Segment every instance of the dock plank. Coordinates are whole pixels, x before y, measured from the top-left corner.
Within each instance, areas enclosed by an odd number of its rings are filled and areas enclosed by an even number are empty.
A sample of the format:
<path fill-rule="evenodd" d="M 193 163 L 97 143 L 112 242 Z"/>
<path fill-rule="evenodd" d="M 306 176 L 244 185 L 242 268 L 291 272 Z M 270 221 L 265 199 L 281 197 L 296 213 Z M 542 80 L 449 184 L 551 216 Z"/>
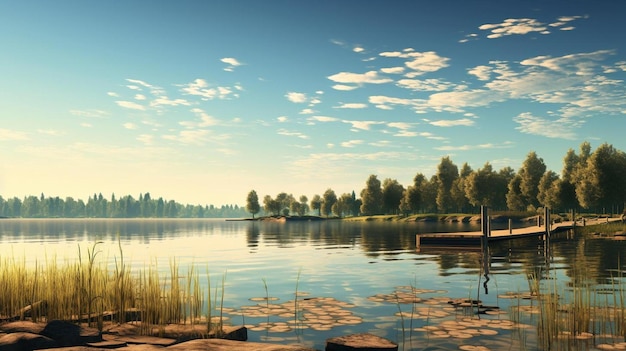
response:
<path fill-rule="evenodd" d="M 418 233 L 416 236 L 416 247 L 432 245 L 445 246 L 472 246 L 481 245 L 483 235 L 482 231 L 474 231 L 472 232 L 432 233 Z M 518 239 L 532 237 L 540 237 L 547 233 L 545 226 L 531 226 L 527 227 L 510 229 L 492 230 L 487 238 L 487 242 Z M 549 227 L 550 233 L 555 233 L 565 231 L 572 229 L 576 226 L 582 226 L 584 222 L 578 221 L 576 222 L 570 221 L 552 224 Z M 584 224 L 587 225 L 595 225 L 621 220 L 618 218 L 598 218 L 596 219 L 587 219 Z"/>

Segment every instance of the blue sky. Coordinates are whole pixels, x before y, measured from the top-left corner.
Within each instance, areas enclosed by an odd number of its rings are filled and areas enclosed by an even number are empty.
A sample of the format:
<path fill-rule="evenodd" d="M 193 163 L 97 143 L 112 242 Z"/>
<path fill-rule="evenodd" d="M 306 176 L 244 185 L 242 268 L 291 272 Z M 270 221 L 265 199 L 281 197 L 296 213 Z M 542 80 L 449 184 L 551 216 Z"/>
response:
<path fill-rule="evenodd" d="M 625 1 L 530 1 L 278 1 L 0 1 L 0 195 L 6 197 L 30 195 L 69 196 L 85 199 L 96 191 L 106 196 L 144 193 L 193 204 L 244 204 L 247 193 L 254 188 L 261 197 L 284 192 L 311 197 L 331 188 L 338 194 L 361 190 L 370 174 L 395 179 L 407 187 L 419 171 L 430 178 L 445 155 L 460 167 L 465 161 L 475 170 L 489 161 L 496 170 L 508 165 L 518 170 L 529 151 L 536 151 L 550 169 L 560 173 L 565 152 L 588 140 L 594 148 L 605 142 L 626 151 L 626 84 Z"/>

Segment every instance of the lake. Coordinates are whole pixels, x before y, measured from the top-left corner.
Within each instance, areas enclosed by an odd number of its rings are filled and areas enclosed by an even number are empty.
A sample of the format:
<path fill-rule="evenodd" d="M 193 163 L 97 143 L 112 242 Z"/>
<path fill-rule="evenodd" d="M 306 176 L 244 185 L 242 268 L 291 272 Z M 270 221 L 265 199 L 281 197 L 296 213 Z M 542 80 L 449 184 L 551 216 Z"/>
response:
<path fill-rule="evenodd" d="M 222 219 L 146 220 L 56 219 L 26 220 L 4 219 L 0 221 L 0 259 L 19 258 L 32 265 L 51 261 L 76 262 L 79 249 L 84 253 L 98 241 L 99 259 L 110 265 L 120 256 L 119 245 L 127 263 L 137 270 L 151 265 L 166 275 L 174 258 L 183 276 L 193 264 L 203 278 L 208 269 L 213 287 L 225 280 L 224 315 L 231 324 L 248 326 L 249 341 L 297 342 L 323 350 L 326 338 L 354 333 L 369 332 L 399 343 L 403 350 L 443 349 L 454 350 L 468 346 L 482 346 L 493 350 L 504 349 L 541 349 L 536 327 L 537 315 L 533 300 L 524 298 L 530 291 L 529 277 L 537 277 L 540 281 L 566 290 L 584 280 L 603 292 L 611 301 L 626 285 L 623 276 L 626 266 L 626 242 L 603 237 L 581 238 L 575 235 L 552 241 L 549 248 L 536 238 L 505 242 L 490 246 L 487 266 L 483 265 L 483 251 L 471 249 L 451 250 L 436 249 L 416 251 L 415 234 L 419 232 L 442 232 L 480 229 L 477 224 L 449 223 L 350 222 L 337 220 L 281 223 L 272 222 L 226 221 Z M 474 315 L 475 307 L 451 303 L 456 300 L 475 299 L 492 308 L 486 314 Z M 593 344 L 589 340 L 582 349 Z M 489 270 L 486 280 L 484 268 Z"/>

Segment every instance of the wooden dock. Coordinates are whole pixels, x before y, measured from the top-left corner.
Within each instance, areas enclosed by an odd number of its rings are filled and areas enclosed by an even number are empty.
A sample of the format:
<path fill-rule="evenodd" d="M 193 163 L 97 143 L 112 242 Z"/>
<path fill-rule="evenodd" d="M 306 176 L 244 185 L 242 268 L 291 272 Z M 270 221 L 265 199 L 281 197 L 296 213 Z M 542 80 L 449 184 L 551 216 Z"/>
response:
<path fill-rule="evenodd" d="M 543 237 L 550 238 L 550 236 L 557 233 L 566 232 L 577 226 L 600 224 L 618 220 L 620 218 L 597 218 L 583 221 L 569 221 L 552 224 L 548 223 L 548 228 L 540 221 L 539 225 L 513 229 L 493 230 L 489 229 L 489 220 L 485 213 L 483 216 L 487 225 L 482 225 L 482 230 L 473 232 L 435 233 L 420 233 L 416 234 L 416 247 L 419 251 L 422 247 L 444 247 L 448 248 L 469 247 L 480 247 L 485 240 L 487 244 L 492 242 L 533 237 Z M 549 212 L 548 215 L 542 218 L 549 218 Z"/>

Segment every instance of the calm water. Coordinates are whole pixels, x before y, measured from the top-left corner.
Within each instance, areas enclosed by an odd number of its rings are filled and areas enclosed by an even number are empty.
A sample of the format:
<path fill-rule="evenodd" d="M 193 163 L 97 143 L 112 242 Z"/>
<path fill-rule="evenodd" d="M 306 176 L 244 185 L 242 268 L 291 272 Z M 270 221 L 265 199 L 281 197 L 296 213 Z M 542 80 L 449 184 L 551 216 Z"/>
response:
<path fill-rule="evenodd" d="M 609 290 L 615 288 L 616 276 L 626 268 L 626 242 L 605 238 L 553 240 L 549 248 L 536 238 L 490 246 L 488 267 L 483 266 L 481 250 L 415 250 L 416 232 L 478 230 L 477 225 L 462 223 L 447 224 L 419 223 L 354 223 L 338 221 L 279 223 L 213 220 L 93 220 L 0 220 L 0 258 L 23 257 L 30 264 L 51 260 L 72 261 L 77 259 L 79 246 L 84 252 L 99 240 L 102 259 L 111 262 L 119 256 L 118 237 L 126 260 L 139 269 L 152 265 L 165 272 L 169 271 L 170 260 L 176 259 L 183 275 L 192 264 L 203 273 L 208 269 L 214 283 L 225 276 L 226 286 L 225 304 L 231 324 L 244 324 L 249 326 L 249 341 L 299 342 L 323 350 L 326 338 L 352 333 L 370 332 L 400 343 L 402 349 L 458 349 L 460 345 L 483 345 L 491 349 L 537 349 L 536 316 L 522 313 L 515 318 L 528 327 L 512 334 L 506 326 L 482 325 L 483 335 L 456 335 L 440 338 L 422 328 L 434 330 L 446 321 L 463 321 L 472 313 L 462 308 L 455 308 L 446 302 L 451 299 L 481 299 L 484 305 L 495 306 L 506 312 L 513 306 L 533 303 L 511 298 L 506 294 L 529 292 L 528 275 L 554 278 L 565 287 L 583 278 Z M 299 293 L 299 322 L 294 325 L 293 305 L 296 286 Z M 509 321 L 511 315 L 483 315 L 482 321 Z M 274 309 L 269 318 L 257 313 L 261 307 Z M 406 293 L 419 297 L 420 301 L 402 301 Z M 256 301 L 268 295 L 273 298 L 269 303 Z M 488 269 L 489 280 L 485 286 L 484 268 Z"/>

